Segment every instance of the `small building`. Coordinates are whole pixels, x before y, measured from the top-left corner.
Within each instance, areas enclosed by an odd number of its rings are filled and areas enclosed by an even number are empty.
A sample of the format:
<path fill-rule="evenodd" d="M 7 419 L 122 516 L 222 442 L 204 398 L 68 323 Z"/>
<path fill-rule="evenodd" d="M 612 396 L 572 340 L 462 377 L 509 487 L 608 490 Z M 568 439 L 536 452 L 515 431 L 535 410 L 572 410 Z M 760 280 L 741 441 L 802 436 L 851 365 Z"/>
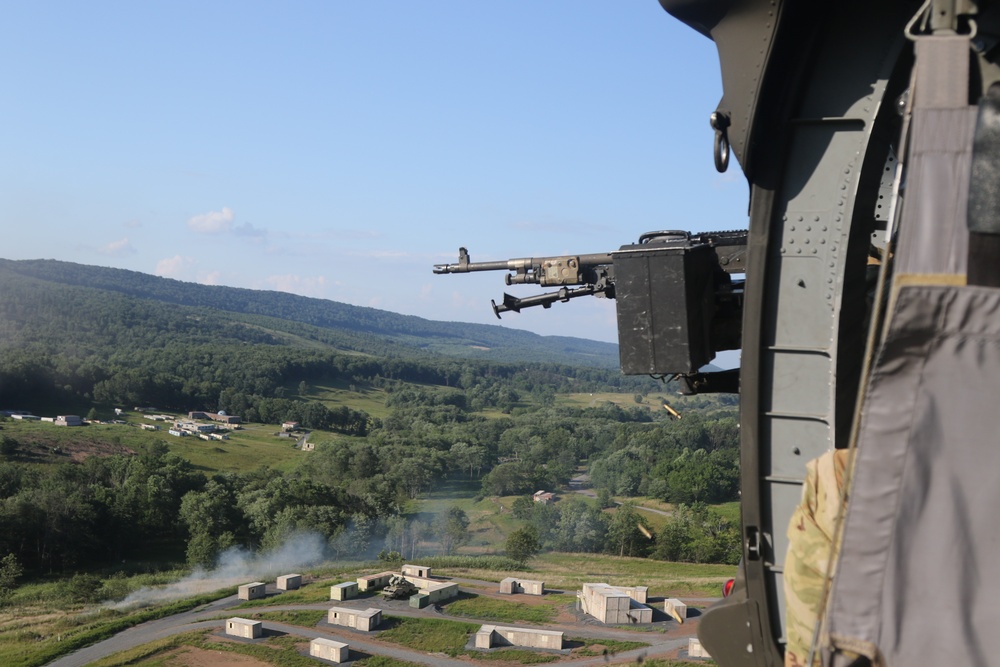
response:
<path fill-rule="evenodd" d="M 310 656 L 313 657 L 338 663 L 344 662 L 348 660 L 350 651 L 347 643 L 340 642 L 324 638 L 315 638 L 310 643 Z"/>
<path fill-rule="evenodd" d="M 452 598 L 457 596 L 459 592 L 459 587 L 458 583 L 452 582 L 445 582 L 429 581 L 422 584 L 416 584 L 420 587 L 419 594 L 419 599 L 417 603 L 410 605 L 420 608 L 439 601 Z"/>
<path fill-rule="evenodd" d="M 483 625 L 475 636 L 475 648 L 486 649 L 496 646 L 514 646 L 555 650 L 563 650 L 563 632 L 537 629 L 490 625 Z"/>
<path fill-rule="evenodd" d="M 629 587 L 621 586 L 614 586 L 614 588 L 629 596 L 630 598 L 639 603 L 646 604 L 648 597 L 648 587 L 644 586 L 633 586 Z"/>
<path fill-rule="evenodd" d="M 25 421 L 39 421 L 40 417 L 30 414 L 17 413 L 9 415 L 12 419 L 16 420 Z"/>
<path fill-rule="evenodd" d="M 353 598 L 358 595 L 358 584 L 355 582 L 344 582 L 344 583 L 333 585 L 330 590 L 330 599 L 341 601 Z"/>
<path fill-rule="evenodd" d="M 262 637 L 263 633 L 262 622 L 236 617 L 226 620 L 225 633 L 229 635 L 249 639 L 254 639 Z"/>
<path fill-rule="evenodd" d="M 295 421 L 286 421 L 281 424 L 282 431 L 296 431 L 299 427 L 299 422 Z"/>
<path fill-rule="evenodd" d="M 588 583 L 583 585 L 583 589 L 578 596 L 579 604 L 583 611 L 604 624 L 652 623 L 652 609 L 635 600 L 622 589 L 603 583 Z"/>
<path fill-rule="evenodd" d="M 288 574 L 277 577 L 276 584 L 277 589 L 283 591 L 295 590 L 301 587 L 302 583 L 302 574 Z"/>
<path fill-rule="evenodd" d="M 188 436 L 188 432 L 186 431 L 175 429 L 169 429 L 167 434 L 177 437 L 184 437 Z"/>
<path fill-rule="evenodd" d="M 512 577 L 504 578 L 500 583 L 500 588 L 499 592 L 503 594 L 524 594 L 541 596 L 544 592 L 544 582 L 535 580 L 530 580 L 516 579 Z"/>
<path fill-rule="evenodd" d="M 421 608 L 444 599 L 449 599 L 457 596 L 459 592 L 459 587 L 457 583 L 430 578 L 431 567 L 409 564 L 403 566 L 401 573 L 404 578 L 419 589 L 419 593 L 410 597 L 410 605 L 417 608 Z"/>
<path fill-rule="evenodd" d="M 381 623 L 382 610 L 374 608 L 361 610 L 343 607 L 331 607 L 328 612 L 328 622 L 333 625 L 338 625 L 347 627 L 366 632 L 373 630 Z"/>
<path fill-rule="evenodd" d="M 373 589 L 377 589 L 384 588 L 392 577 L 397 575 L 395 572 L 382 572 L 377 574 L 361 576 L 356 579 L 359 591 L 364 592 Z"/>
<path fill-rule="evenodd" d="M 237 416 L 233 416 L 227 415 L 225 411 L 221 411 L 218 413 L 214 413 L 203 411 L 192 411 L 188 413 L 188 419 L 198 419 L 209 420 L 227 424 L 237 424 L 241 423 L 241 418 Z"/>
<path fill-rule="evenodd" d="M 539 490 L 533 494 L 533 501 L 536 503 L 547 504 L 554 501 L 556 499 L 556 495 L 551 492 L 547 492 L 543 490 Z"/>
<path fill-rule="evenodd" d="M 157 431 L 161 428 L 157 425 L 153 424 L 140 424 L 141 429 L 149 431 Z"/>
<path fill-rule="evenodd" d="M 401 572 L 402 576 L 407 577 L 413 577 L 426 579 L 431 577 L 431 567 L 409 564 L 403 564 Z"/>
<path fill-rule="evenodd" d="M 238 587 L 238 598 L 241 600 L 250 600 L 264 598 L 265 596 L 265 582 L 252 582 Z"/>
<path fill-rule="evenodd" d="M 80 416 L 76 415 L 62 415 L 56 417 L 54 423 L 60 426 L 82 426 L 83 422 Z"/>
<path fill-rule="evenodd" d="M 695 658 L 711 658 L 710 654 L 706 651 L 697 637 L 690 637 L 688 644 L 688 657 Z"/>
<path fill-rule="evenodd" d="M 683 623 L 687 616 L 687 605 L 675 597 L 664 600 L 664 611 L 680 623 Z"/>

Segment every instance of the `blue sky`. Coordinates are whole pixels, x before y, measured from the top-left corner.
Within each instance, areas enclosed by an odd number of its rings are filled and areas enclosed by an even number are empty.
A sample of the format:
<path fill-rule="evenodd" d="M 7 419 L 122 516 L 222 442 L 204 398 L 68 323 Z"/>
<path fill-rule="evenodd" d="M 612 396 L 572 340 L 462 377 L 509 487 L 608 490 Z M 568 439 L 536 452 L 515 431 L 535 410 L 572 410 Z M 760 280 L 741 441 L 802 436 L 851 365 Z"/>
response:
<path fill-rule="evenodd" d="M 616 341 L 613 302 L 587 298 L 495 319 L 488 304 L 506 290 L 521 297 L 541 291 L 537 286 L 505 287 L 501 273 L 435 277 L 432 264 L 455 261 L 461 244 L 475 260 L 611 251 L 653 229 L 745 229 L 748 188 L 735 163 L 725 175 L 714 171 L 709 117 L 722 93 L 714 44 L 664 13 L 655 0 L 546 0 L 391 2 L 6 2 L 0 33 L 0 224 L 3 230 L 0 258 L 47 258 L 123 268 L 194 282 L 284 291 L 441 320 L 489 323 L 553 334 Z"/>

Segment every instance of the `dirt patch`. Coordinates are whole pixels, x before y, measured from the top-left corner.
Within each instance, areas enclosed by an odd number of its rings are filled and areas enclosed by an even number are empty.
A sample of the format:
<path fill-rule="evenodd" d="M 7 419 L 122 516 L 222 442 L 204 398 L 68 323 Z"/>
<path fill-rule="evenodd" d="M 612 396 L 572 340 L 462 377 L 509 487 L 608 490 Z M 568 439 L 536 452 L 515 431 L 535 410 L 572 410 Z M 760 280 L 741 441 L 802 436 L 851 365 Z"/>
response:
<path fill-rule="evenodd" d="M 53 426 L 52 429 L 75 429 L 72 433 L 47 434 L 38 432 L 14 436 L 18 443 L 13 459 L 28 462 L 53 462 L 69 460 L 78 463 L 92 456 L 106 457 L 118 454 L 130 455 L 135 454 L 135 450 L 115 442 L 104 432 L 93 434 L 87 433 L 88 426 L 74 427 L 63 427 Z"/>
<path fill-rule="evenodd" d="M 224 651 L 216 651 L 187 646 L 162 654 L 166 664 L 181 667 L 269 667 L 268 663 L 251 657 Z"/>

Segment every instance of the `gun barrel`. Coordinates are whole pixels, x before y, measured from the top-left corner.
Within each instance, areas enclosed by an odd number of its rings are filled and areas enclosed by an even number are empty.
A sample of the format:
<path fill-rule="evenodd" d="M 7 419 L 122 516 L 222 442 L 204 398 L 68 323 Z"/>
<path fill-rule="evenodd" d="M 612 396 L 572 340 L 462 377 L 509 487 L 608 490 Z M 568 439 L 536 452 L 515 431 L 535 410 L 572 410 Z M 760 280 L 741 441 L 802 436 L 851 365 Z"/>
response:
<path fill-rule="evenodd" d="M 488 262 L 469 262 L 469 252 L 464 248 L 458 248 L 458 264 L 434 264 L 434 273 L 469 273 L 473 271 L 508 271 L 514 274 L 507 277 L 507 285 L 532 283 L 546 285 L 577 285 L 590 281 L 591 272 L 598 267 L 612 265 L 611 253 L 606 252 L 583 255 L 569 255 L 557 257 L 525 257 Z"/>
<path fill-rule="evenodd" d="M 473 262 L 461 262 L 454 264 L 443 264 L 435 265 L 433 271 L 436 274 L 464 273 L 476 271 L 505 271 L 516 270 L 512 267 L 513 263 L 524 260 L 505 260 L 503 261 Z"/>

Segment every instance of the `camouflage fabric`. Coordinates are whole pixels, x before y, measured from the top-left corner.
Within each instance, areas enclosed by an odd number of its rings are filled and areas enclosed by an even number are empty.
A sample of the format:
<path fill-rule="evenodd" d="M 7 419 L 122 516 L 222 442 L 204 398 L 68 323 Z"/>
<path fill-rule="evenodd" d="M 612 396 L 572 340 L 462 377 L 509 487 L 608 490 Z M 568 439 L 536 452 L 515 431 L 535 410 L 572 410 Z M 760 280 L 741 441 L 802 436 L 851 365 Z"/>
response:
<path fill-rule="evenodd" d="M 801 502 L 792 515 L 788 529 L 789 546 L 785 561 L 783 581 L 787 605 L 785 667 L 805 667 L 822 600 L 824 583 L 830 559 L 836 557 L 836 548 L 833 542 L 836 518 L 841 506 L 841 493 L 848 456 L 847 450 L 832 450 L 808 463 Z M 817 653 L 813 665 L 820 665 Z"/>

